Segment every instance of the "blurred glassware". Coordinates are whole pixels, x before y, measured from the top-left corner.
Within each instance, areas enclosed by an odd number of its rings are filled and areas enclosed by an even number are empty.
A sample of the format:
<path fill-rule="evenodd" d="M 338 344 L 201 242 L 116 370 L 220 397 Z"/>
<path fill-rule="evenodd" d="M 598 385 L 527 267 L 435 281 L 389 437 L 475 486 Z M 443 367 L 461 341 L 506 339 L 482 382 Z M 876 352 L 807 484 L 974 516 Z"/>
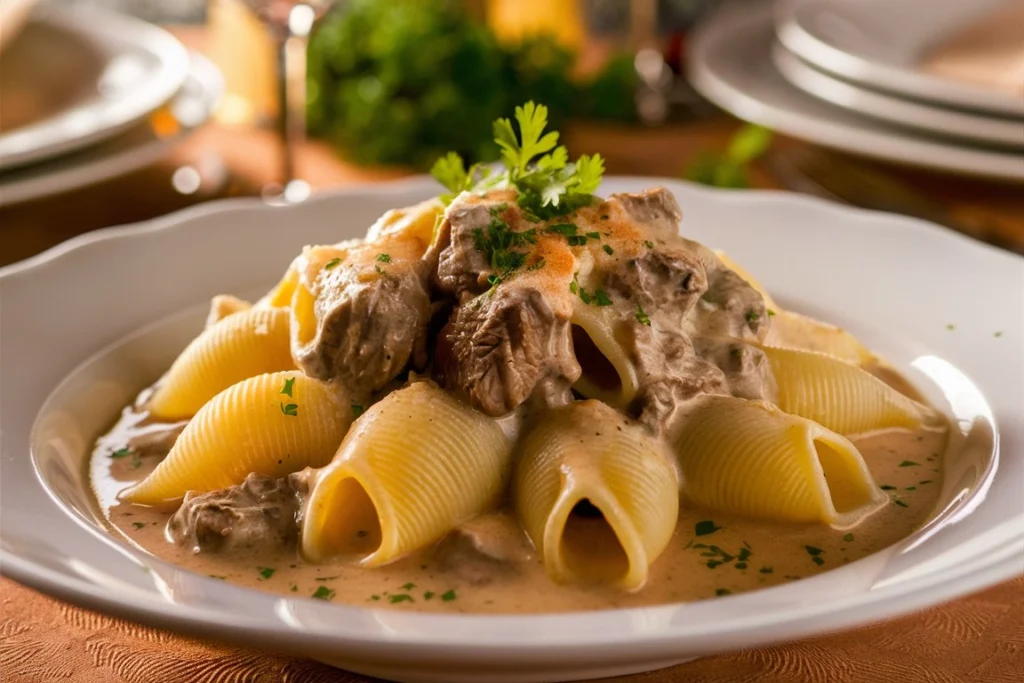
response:
<path fill-rule="evenodd" d="M 551 35 L 565 47 L 578 52 L 584 47 L 586 38 L 582 7 L 585 0 L 488 0 L 486 7 L 488 22 L 495 35 L 500 41 L 508 43 L 519 42 L 526 38 L 541 35 Z"/>
<path fill-rule="evenodd" d="M 224 74 L 225 94 L 216 114 L 218 122 L 229 125 L 261 125 L 276 120 L 278 111 L 276 87 L 278 72 L 274 40 L 243 0 L 209 0 L 207 8 L 207 30 L 206 53 Z"/>
<path fill-rule="evenodd" d="M 302 202 L 310 195 L 309 183 L 297 177 L 295 162 L 296 149 L 306 137 L 306 88 L 308 39 L 315 23 L 333 4 L 333 0 L 244 0 L 246 4 L 264 24 L 275 44 L 278 57 L 278 126 L 281 142 L 281 172 L 280 185 L 265 188 L 264 195 L 267 199 L 284 203 Z"/>

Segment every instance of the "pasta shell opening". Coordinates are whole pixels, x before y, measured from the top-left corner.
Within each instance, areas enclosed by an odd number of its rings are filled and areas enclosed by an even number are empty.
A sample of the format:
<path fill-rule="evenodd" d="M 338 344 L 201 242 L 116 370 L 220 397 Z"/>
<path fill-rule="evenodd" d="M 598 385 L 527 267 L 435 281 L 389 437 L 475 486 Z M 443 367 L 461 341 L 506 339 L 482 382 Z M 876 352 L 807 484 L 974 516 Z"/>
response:
<path fill-rule="evenodd" d="M 562 554 L 567 570 L 582 580 L 604 583 L 615 581 L 626 575 L 629 569 L 629 559 L 613 528 L 602 512 L 587 499 L 583 499 L 574 506 L 568 516 L 562 532 L 561 543 Z"/>
<path fill-rule="evenodd" d="M 861 470 L 861 463 L 850 453 L 849 449 L 822 437 L 818 437 L 813 440 L 813 445 L 824 476 L 832 506 L 840 517 L 850 515 L 873 503 L 877 497 L 875 489 L 869 485 L 871 478 L 866 478 Z"/>
<path fill-rule="evenodd" d="M 318 502 L 317 515 L 307 515 L 307 524 L 321 522 L 315 547 L 317 559 L 339 556 L 355 557 L 361 559 L 374 553 L 380 548 L 382 540 L 382 530 L 380 517 L 377 507 L 366 489 L 358 479 L 348 475 L 329 488 L 326 497 Z"/>
<path fill-rule="evenodd" d="M 306 346 L 315 338 L 317 330 L 317 323 L 314 308 L 315 298 L 308 288 L 300 283 L 295 289 L 292 301 L 292 319 L 295 338 L 300 347 Z"/>
<path fill-rule="evenodd" d="M 593 398 L 621 408 L 627 406 L 633 399 L 636 393 L 636 382 L 635 373 L 623 357 L 618 343 L 607 335 L 600 333 L 593 335 L 583 325 L 573 324 L 571 330 L 574 353 L 582 371 L 581 376 L 574 385 L 575 389 L 588 398 Z M 612 359 L 621 359 L 618 364 Z"/>

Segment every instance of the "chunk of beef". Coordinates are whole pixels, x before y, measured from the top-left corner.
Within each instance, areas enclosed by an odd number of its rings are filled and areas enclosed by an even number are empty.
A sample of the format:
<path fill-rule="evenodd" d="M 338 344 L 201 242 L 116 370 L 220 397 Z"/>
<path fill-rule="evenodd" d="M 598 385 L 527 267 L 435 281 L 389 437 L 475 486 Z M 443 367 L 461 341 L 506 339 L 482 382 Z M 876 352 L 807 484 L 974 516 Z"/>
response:
<path fill-rule="evenodd" d="M 516 195 L 510 191 L 493 191 L 484 196 L 465 193 L 456 198 L 448 208 L 441 226 L 441 234 L 435 243 L 435 249 L 439 250 L 435 281 L 439 289 L 445 293 L 457 295 L 463 301 L 489 288 L 488 276 L 494 273 L 485 250 L 479 249 L 481 237 L 489 232 L 494 221 L 498 219 L 505 223 L 510 231 L 517 232 L 531 229 L 515 202 Z"/>
<path fill-rule="evenodd" d="M 650 240 L 663 240 L 678 236 L 682 212 L 675 198 L 670 191 L 660 186 L 638 193 L 620 193 L 609 196 L 605 203 L 611 204 L 618 203 L 633 221 L 644 226 Z"/>
<path fill-rule="evenodd" d="M 640 422 L 649 427 L 654 434 L 660 437 L 671 432 L 677 418 L 681 416 L 687 403 L 699 395 L 727 393 L 727 383 L 720 369 L 698 356 L 690 340 L 685 333 L 674 329 L 637 324 L 630 326 L 630 354 L 637 370 L 639 390 L 636 400 Z"/>
<path fill-rule="evenodd" d="M 732 270 L 722 267 L 708 272 L 708 289 L 698 302 L 687 321 L 686 328 L 691 336 L 724 337 L 757 341 L 762 341 L 769 330 L 767 308 L 761 295 Z"/>
<path fill-rule="evenodd" d="M 698 338 L 695 342 L 695 350 L 701 357 L 717 366 L 724 374 L 728 392 L 734 397 L 775 402 L 777 395 L 777 386 L 768 360 L 762 350 L 747 343 L 733 340 L 712 338 Z"/>
<path fill-rule="evenodd" d="M 313 321 L 307 333 L 300 324 L 293 332 L 293 340 L 298 336 L 298 343 L 293 343 L 293 354 L 300 367 L 309 375 L 325 380 L 336 380 L 356 395 L 369 393 L 381 388 L 412 363 L 420 368 L 426 363 L 426 337 L 431 307 L 428 289 L 428 271 L 418 253 L 401 253 L 399 245 L 365 245 L 351 250 L 341 265 L 321 270 L 315 288 L 315 297 L 311 304 Z M 377 260 L 381 253 L 386 261 Z"/>
<path fill-rule="evenodd" d="M 671 240 L 657 249 L 646 249 L 637 257 L 624 262 L 614 262 L 605 275 L 606 286 L 634 302 L 632 306 L 640 305 L 645 311 L 677 326 L 681 324 L 708 288 L 707 278 L 701 260 L 690 251 L 686 250 L 680 240 Z"/>
<path fill-rule="evenodd" d="M 188 420 L 171 423 L 153 423 L 141 425 L 132 430 L 132 435 L 128 442 L 128 446 L 138 457 L 157 457 L 162 459 L 168 454 L 188 422 Z"/>
<path fill-rule="evenodd" d="M 456 528 L 435 547 L 431 561 L 438 570 L 449 574 L 472 586 L 481 586 L 517 573 L 519 564 L 530 560 L 532 556 L 531 547 L 518 521 L 508 514 L 495 513 L 481 516 Z"/>
<path fill-rule="evenodd" d="M 168 528 L 173 539 L 180 544 L 190 546 L 194 552 L 220 552 L 260 550 L 276 550 L 295 544 L 298 533 L 296 514 L 300 504 L 296 492 L 286 479 L 276 479 L 250 473 L 243 484 L 216 491 L 199 494 L 192 492 L 187 493 L 181 506 L 168 522 Z"/>
<path fill-rule="evenodd" d="M 571 399 L 570 388 L 582 372 L 572 352 L 569 316 L 555 313 L 542 291 L 526 284 L 508 283 L 457 307 L 441 335 L 438 347 L 438 364 L 444 386 L 464 397 L 475 407 L 491 416 L 505 415 L 531 396 L 536 396 L 548 405 L 559 405 Z"/>

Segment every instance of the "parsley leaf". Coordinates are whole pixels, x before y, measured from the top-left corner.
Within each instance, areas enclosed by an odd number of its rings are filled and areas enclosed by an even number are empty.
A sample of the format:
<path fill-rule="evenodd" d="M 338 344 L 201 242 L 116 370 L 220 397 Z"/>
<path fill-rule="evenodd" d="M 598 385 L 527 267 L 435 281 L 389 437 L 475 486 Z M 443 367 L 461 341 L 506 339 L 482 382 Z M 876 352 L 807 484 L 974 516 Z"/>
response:
<path fill-rule="evenodd" d="M 518 140 L 510 119 L 504 118 L 496 120 L 493 125 L 493 132 L 495 141 L 501 149 L 501 156 L 513 182 L 525 173 L 530 162 L 536 157 L 551 151 L 556 147 L 559 136 L 557 132 L 542 133 L 547 125 L 547 107 L 530 101 L 524 105 L 515 109 L 515 117 L 520 129 L 520 135 Z M 563 151 L 547 161 L 548 168 L 554 167 L 559 161 L 567 161 Z"/>
<path fill-rule="evenodd" d="M 335 257 L 330 260 L 324 265 L 324 269 L 328 270 L 332 269 L 336 267 L 341 263 L 342 259 L 339 257 Z"/>
<path fill-rule="evenodd" d="M 297 404 L 292 403 L 286 404 L 280 402 L 280 408 L 283 414 L 287 416 L 297 416 Z"/>
<path fill-rule="evenodd" d="M 451 589 L 441 595 L 441 599 L 446 602 L 455 600 L 457 596 L 455 590 Z"/>
<path fill-rule="evenodd" d="M 133 450 L 129 447 L 124 447 L 119 449 L 112 452 L 109 457 L 113 459 L 118 459 L 122 458 L 127 457 L 133 454 Z"/>
<path fill-rule="evenodd" d="M 380 262 L 388 264 L 392 262 L 391 256 L 386 253 L 381 253 L 377 255 L 376 260 Z"/>
<path fill-rule="evenodd" d="M 271 578 L 277 570 L 275 568 L 265 567 L 260 567 L 259 572 L 262 580 L 266 580 Z"/>
<path fill-rule="evenodd" d="M 612 301 L 607 294 L 603 289 L 597 288 L 594 293 L 595 305 L 600 307 L 604 306 L 608 306 L 612 304 Z"/>
<path fill-rule="evenodd" d="M 721 529 L 723 527 L 718 526 L 711 520 L 703 520 L 695 524 L 695 532 L 696 536 L 702 536 L 709 535 Z"/>
<path fill-rule="evenodd" d="M 532 219 L 545 220 L 570 213 L 591 203 L 604 173 L 604 159 L 599 155 L 583 155 L 574 163 L 569 162 L 567 148 L 558 145 L 559 133 L 555 131 L 544 132 L 548 122 L 548 107 L 530 101 L 515 109 L 514 118 L 519 130 L 507 117 L 494 121 L 492 129 L 505 168 L 504 172 L 491 175 L 491 168 L 475 165 L 467 170 L 461 157 L 452 151 L 437 160 L 430 173 L 451 193 L 440 196 L 447 205 L 461 191 L 484 191 L 497 187 L 514 187 L 519 193 L 518 203 Z"/>
<path fill-rule="evenodd" d="M 296 378 L 290 378 L 285 380 L 283 387 L 279 393 L 293 398 L 293 386 Z"/>
<path fill-rule="evenodd" d="M 335 591 L 325 586 L 321 585 L 314 592 L 311 597 L 316 599 L 327 600 L 332 600 L 335 594 Z"/>

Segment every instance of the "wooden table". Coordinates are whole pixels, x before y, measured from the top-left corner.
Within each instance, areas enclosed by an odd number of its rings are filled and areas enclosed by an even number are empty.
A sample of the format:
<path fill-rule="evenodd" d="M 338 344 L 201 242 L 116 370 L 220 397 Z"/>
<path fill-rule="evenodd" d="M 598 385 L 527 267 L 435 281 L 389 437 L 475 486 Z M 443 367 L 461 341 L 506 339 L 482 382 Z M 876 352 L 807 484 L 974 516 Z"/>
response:
<path fill-rule="evenodd" d="M 1024 667 L 1024 579 L 1018 579 L 922 613 L 843 634 L 824 636 L 797 643 L 702 659 L 660 672 L 617 679 L 629 683 L 701 682 L 706 683 L 829 683 L 924 682 L 1019 683 Z M 310 662 L 180 637 L 73 607 L 0 578 L 0 678 L 8 683 L 221 683 L 225 681 L 311 683 L 366 683 L 368 679 Z M 0 210 L 0 265 L 15 262 L 88 230 L 155 217 L 194 203 L 222 197 L 254 194 L 274 176 L 274 142 L 267 132 L 209 126 L 179 147 L 166 161 L 132 175 L 59 197 Z M 809 191 L 854 199 L 857 203 L 921 213 L 975 235 L 1024 251 L 1024 192 L 1017 188 L 889 168 L 824 153 L 790 140 L 778 140 L 773 152 L 752 174 L 758 187 L 800 186 Z M 677 175 L 696 151 L 721 149 L 737 124 L 723 120 L 663 130 L 619 131 L 578 125 L 566 135 L 571 148 L 605 153 L 611 173 Z M 316 189 L 403 176 L 402 169 L 359 169 L 343 162 L 330 150 L 315 143 L 304 148 L 299 168 Z M 185 196 L 171 188 L 171 175 L 184 164 L 201 170 L 205 180 L 197 192 Z"/>

